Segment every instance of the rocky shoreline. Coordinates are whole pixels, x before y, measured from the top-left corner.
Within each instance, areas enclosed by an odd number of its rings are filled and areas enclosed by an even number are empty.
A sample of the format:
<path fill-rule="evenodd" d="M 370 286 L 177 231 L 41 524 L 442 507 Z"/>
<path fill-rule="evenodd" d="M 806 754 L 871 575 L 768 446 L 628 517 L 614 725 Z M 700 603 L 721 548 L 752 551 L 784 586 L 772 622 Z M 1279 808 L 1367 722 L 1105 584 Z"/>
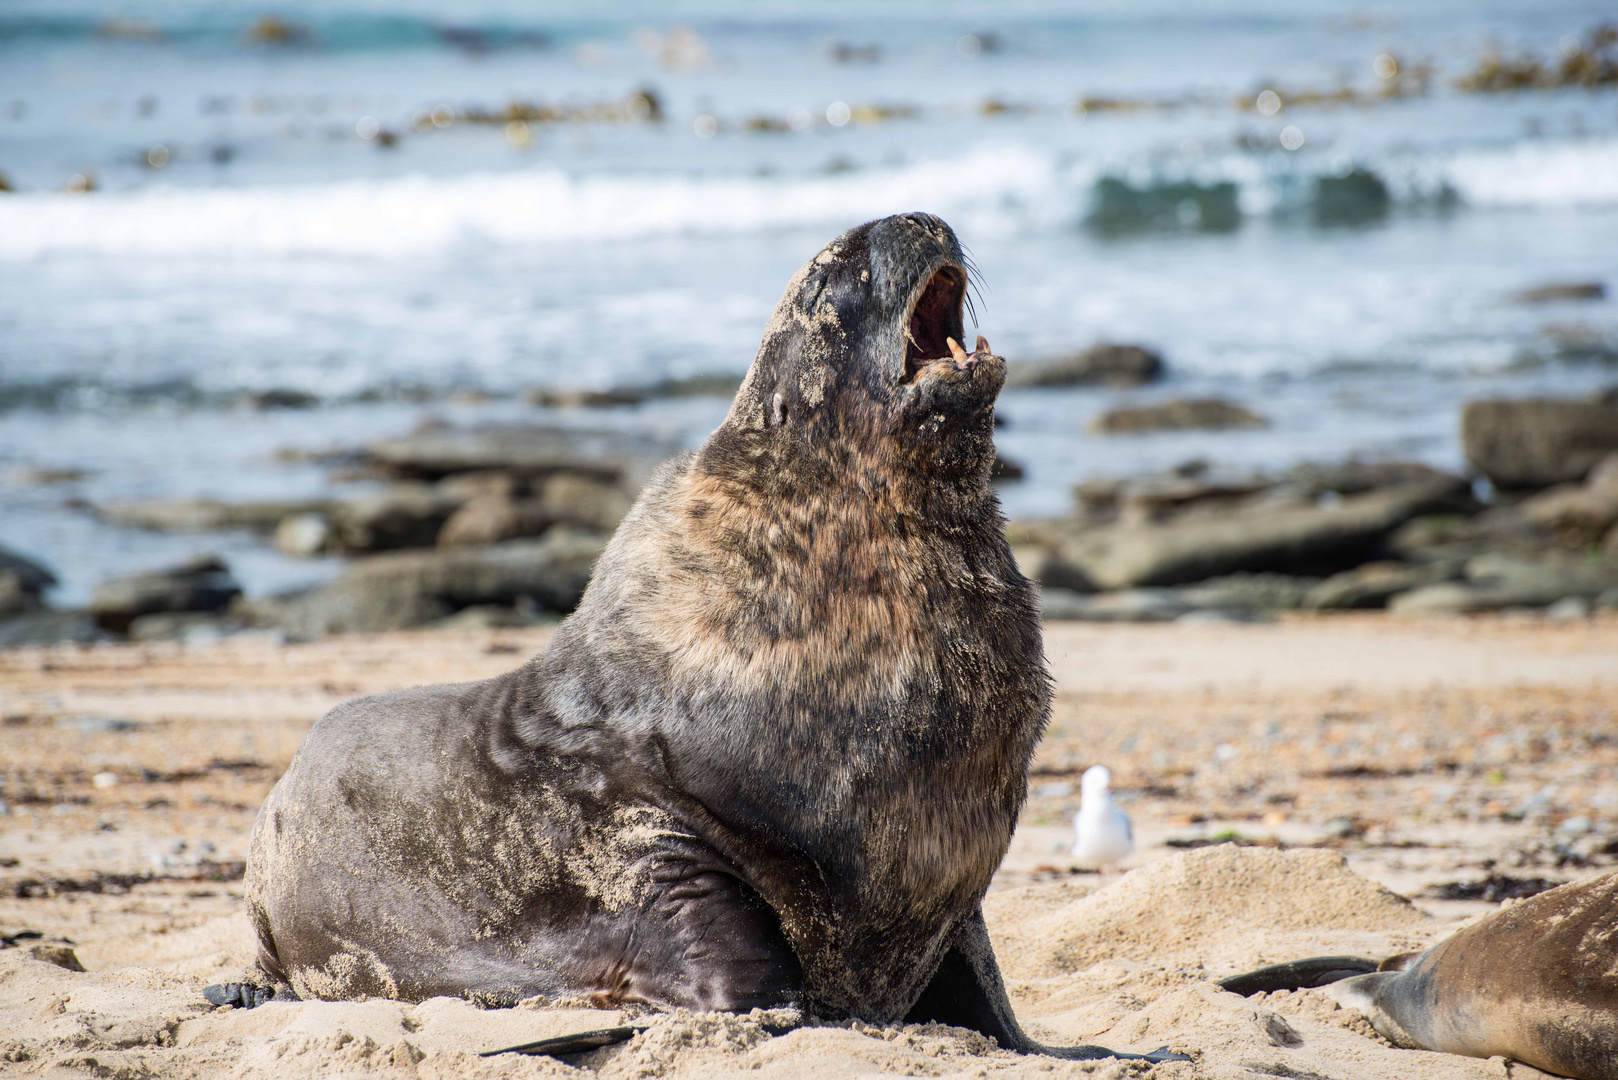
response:
<path fill-rule="evenodd" d="M 1385 609 L 1401 615 L 1527 610 L 1567 619 L 1618 606 L 1618 390 L 1592 399 L 1477 400 L 1464 408 L 1459 430 L 1471 475 L 1454 475 L 1409 461 L 1300 466 L 1272 475 L 1237 473 L 1196 460 L 1160 474 L 1081 482 L 1066 517 L 1011 521 L 1007 530 L 1021 567 L 1041 586 L 1047 620 L 1163 622 L 1184 619 L 1262 620 L 1284 611 Z M 109 502 L 89 508 L 106 525 L 178 533 L 246 530 L 290 557 L 345 556 L 344 572 L 326 586 L 278 596 L 246 597 L 226 564 L 215 556 L 103 582 L 83 610 L 52 610 L 45 599 L 56 578 L 48 565 L 0 550 L 0 647 L 65 641 L 195 639 L 258 631 L 303 641 L 342 632 L 378 632 L 441 624 L 513 627 L 553 621 L 577 604 L 596 558 L 653 469 L 680 448 L 655 436 L 600 429 L 510 423 L 461 427 L 431 421 L 408 435 L 380 440 L 330 463 L 345 478 L 378 481 L 380 491 L 357 498 L 234 503 L 209 500 Z M 1138 385 L 1162 378 L 1162 358 L 1137 346 L 1102 345 L 1070 357 L 1013 368 L 1018 386 Z M 1113 410 L 1093 430 L 1125 437 L 1154 427 L 1218 429 L 1264 423 L 1242 406 L 1211 399 Z M 1018 483 L 1023 466 L 1002 460 L 995 483 Z"/>

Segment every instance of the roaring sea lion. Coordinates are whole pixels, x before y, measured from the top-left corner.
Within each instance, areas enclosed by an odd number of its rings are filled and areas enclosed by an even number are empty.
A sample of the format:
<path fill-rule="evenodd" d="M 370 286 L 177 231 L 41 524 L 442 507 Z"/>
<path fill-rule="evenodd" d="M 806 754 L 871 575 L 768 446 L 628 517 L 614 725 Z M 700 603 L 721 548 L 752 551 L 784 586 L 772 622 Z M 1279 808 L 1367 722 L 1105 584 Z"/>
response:
<path fill-rule="evenodd" d="M 305 997 L 418 999 L 447 994 L 506 1004 L 534 995 L 720 1011 L 795 1005 L 819 1017 L 946 1023 L 973 1028 L 1014 1049 L 1079 1058 L 1112 1056 L 1104 1047 L 1044 1048 L 1020 1030 L 1003 987 L 979 905 L 1025 801 L 1028 760 L 1048 718 L 1051 692 L 1033 587 L 1013 563 L 990 478 L 994 406 L 1006 369 L 981 338 L 970 355 L 960 345 L 969 266 L 950 227 L 931 215 L 909 213 L 862 225 L 831 242 L 791 279 L 726 419 L 698 451 L 662 466 L 611 540 L 576 611 L 526 666 L 491 680 L 375 695 L 340 705 L 316 725 L 260 812 L 252 839 L 246 892 L 264 971 Z"/>
<path fill-rule="evenodd" d="M 1478 1057 L 1503 1056 L 1551 1073 L 1583 1080 L 1618 1080 L 1618 872 L 1589 881 L 1561 886 L 1496 912 L 1421 953 L 1403 954 L 1381 962 L 1380 970 L 1353 975 L 1354 966 L 1371 964 L 1342 956 L 1283 964 L 1226 980 L 1222 985 L 1239 993 L 1317 986 L 1340 1004 L 1361 1010 L 1377 1031 L 1400 1046 Z"/>

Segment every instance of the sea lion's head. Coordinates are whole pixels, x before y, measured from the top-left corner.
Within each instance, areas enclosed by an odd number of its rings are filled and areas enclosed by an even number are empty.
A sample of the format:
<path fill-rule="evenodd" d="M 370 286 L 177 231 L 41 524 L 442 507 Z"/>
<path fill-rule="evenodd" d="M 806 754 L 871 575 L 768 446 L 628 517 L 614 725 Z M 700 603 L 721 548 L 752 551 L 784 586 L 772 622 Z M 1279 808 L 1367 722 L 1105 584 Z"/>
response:
<path fill-rule="evenodd" d="M 894 480 L 917 479 L 931 485 L 964 485 L 985 490 L 993 455 L 993 406 L 1005 379 L 1005 364 L 980 337 L 971 353 L 961 344 L 970 266 L 952 229 L 936 216 L 913 212 L 865 223 L 835 239 L 793 276 L 770 321 L 756 357 L 710 450 L 738 464 L 743 458 L 812 475 L 823 464 L 828 480 L 853 481 L 860 466 L 879 469 Z"/>

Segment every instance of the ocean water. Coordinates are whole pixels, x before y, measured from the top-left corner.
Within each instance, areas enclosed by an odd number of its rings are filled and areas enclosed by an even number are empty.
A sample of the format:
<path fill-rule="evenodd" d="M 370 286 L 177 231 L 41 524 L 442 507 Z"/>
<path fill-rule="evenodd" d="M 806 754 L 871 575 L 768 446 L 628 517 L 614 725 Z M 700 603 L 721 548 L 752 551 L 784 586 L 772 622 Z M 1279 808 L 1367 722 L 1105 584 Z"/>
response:
<path fill-rule="evenodd" d="M 1549 282 L 1602 281 L 1618 295 L 1618 87 L 1560 86 L 1474 94 L 1456 86 L 1491 52 L 1556 70 L 1587 43 L 1611 5 L 1569 0 L 1451 0 L 1360 6 L 1318 0 L 1046 3 L 595 3 L 587 9 L 483 0 L 454 6 L 399 0 L 264 3 L 239 0 L 9 0 L 0 14 L 0 243 L 0 543 L 44 559 L 63 579 L 57 603 L 82 602 L 98 580 L 207 551 L 223 553 L 255 595 L 321 580 L 339 564 L 286 560 L 248 536 L 169 536 L 103 527 L 85 508 L 101 500 L 206 496 L 245 500 L 364 490 L 280 452 L 346 449 L 435 417 L 464 422 L 501 418 L 654 430 L 694 446 L 723 414 L 725 402 L 695 398 L 613 410 L 556 412 L 522 403 L 532 387 L 607 387 L 746 368 L 768 314 L 791 272 L 835 233 L 874 216 L 922 208 L 950 220 L 983 272 L 977 328 L 1015 364 L 1105 341 L 1142 342 L 1164 353 L 1172 376 L 1154 388 L 1009 392 L 1001 448 L 1028 473 L 1001 493 L 1012 515 L 1061 514 L 1075 480 L 1164 468 L 1195 457 L 1236 472 L 1350 458 L 1413 459 L 1459 469 L 1458 408 L 1472 397 L 1586 393 L 1618 382 L 1618 301 L 1514 304 L 1512 293 Z M 1220 394 L 1269 417 L 1263 431 L 1099 437 L 1084 426 L 1102 408 L 1187 394 Z M 22 468 L 81 470 L 68 483 L 18 483 Z M 257 409 L 253 394 L 299 395 L 307 408 Z"/>

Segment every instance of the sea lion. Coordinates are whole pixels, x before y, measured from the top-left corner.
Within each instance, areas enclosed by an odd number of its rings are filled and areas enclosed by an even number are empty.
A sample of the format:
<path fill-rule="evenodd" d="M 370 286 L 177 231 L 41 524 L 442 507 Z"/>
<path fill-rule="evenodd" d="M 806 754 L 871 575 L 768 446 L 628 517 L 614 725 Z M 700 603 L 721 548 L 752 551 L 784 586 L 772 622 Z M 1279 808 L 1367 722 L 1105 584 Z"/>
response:
<path fill-rule="evenodd" d="M 1369 962 L 1335 956 L 1277 966 L 1226 980 L 1222 985 L 1242 993 L 1316 985 L 1340 1004 L 1361 1010 L 1377 1031 L 1400 1046 L 1478 1057 L 1501 1056 L 1575 1080 L 1618 1080 L 1618 876 L 1618 872 L 1585 882 L 1565 885 L 1504 908 L 1463 929 L 1428 950 L 1389 958 L 1368 974 L 1352 974 L 1353 967 Z"/>
<path fill-rule="evenodd" d="M 1006 367 L 981 338 L 971 355 L 960 346 L 969 265 L 953 232 L 937 217 L 910 213 L 861 225 L 830 243 L 791 279 L 725 420 L 696 452 L 661 466 L 605 550 L 577 609 L 525 667 L 488 681 L 379 694 L 342 704 L 318 722 L 260 811 L 251 842 L 246 894 L 264 971 L 309 998 L 465 996 L 500 1004 L 535 995 L 723 1011 L 794 1005 L 813 1015 L 884 1023 L 937 1021 L 973 1028 L 1012 1048 L 1083 1058 L 1113 1056 L 1105 1047 L 1044 1048 L 1020 1030 L 1001 982 L 979 905 L 1025 801 L 1028 760 L 1048 718 L 1051 693 L 1034 590 L 1012 559 L 990 478 L 994 408 Z"/>

